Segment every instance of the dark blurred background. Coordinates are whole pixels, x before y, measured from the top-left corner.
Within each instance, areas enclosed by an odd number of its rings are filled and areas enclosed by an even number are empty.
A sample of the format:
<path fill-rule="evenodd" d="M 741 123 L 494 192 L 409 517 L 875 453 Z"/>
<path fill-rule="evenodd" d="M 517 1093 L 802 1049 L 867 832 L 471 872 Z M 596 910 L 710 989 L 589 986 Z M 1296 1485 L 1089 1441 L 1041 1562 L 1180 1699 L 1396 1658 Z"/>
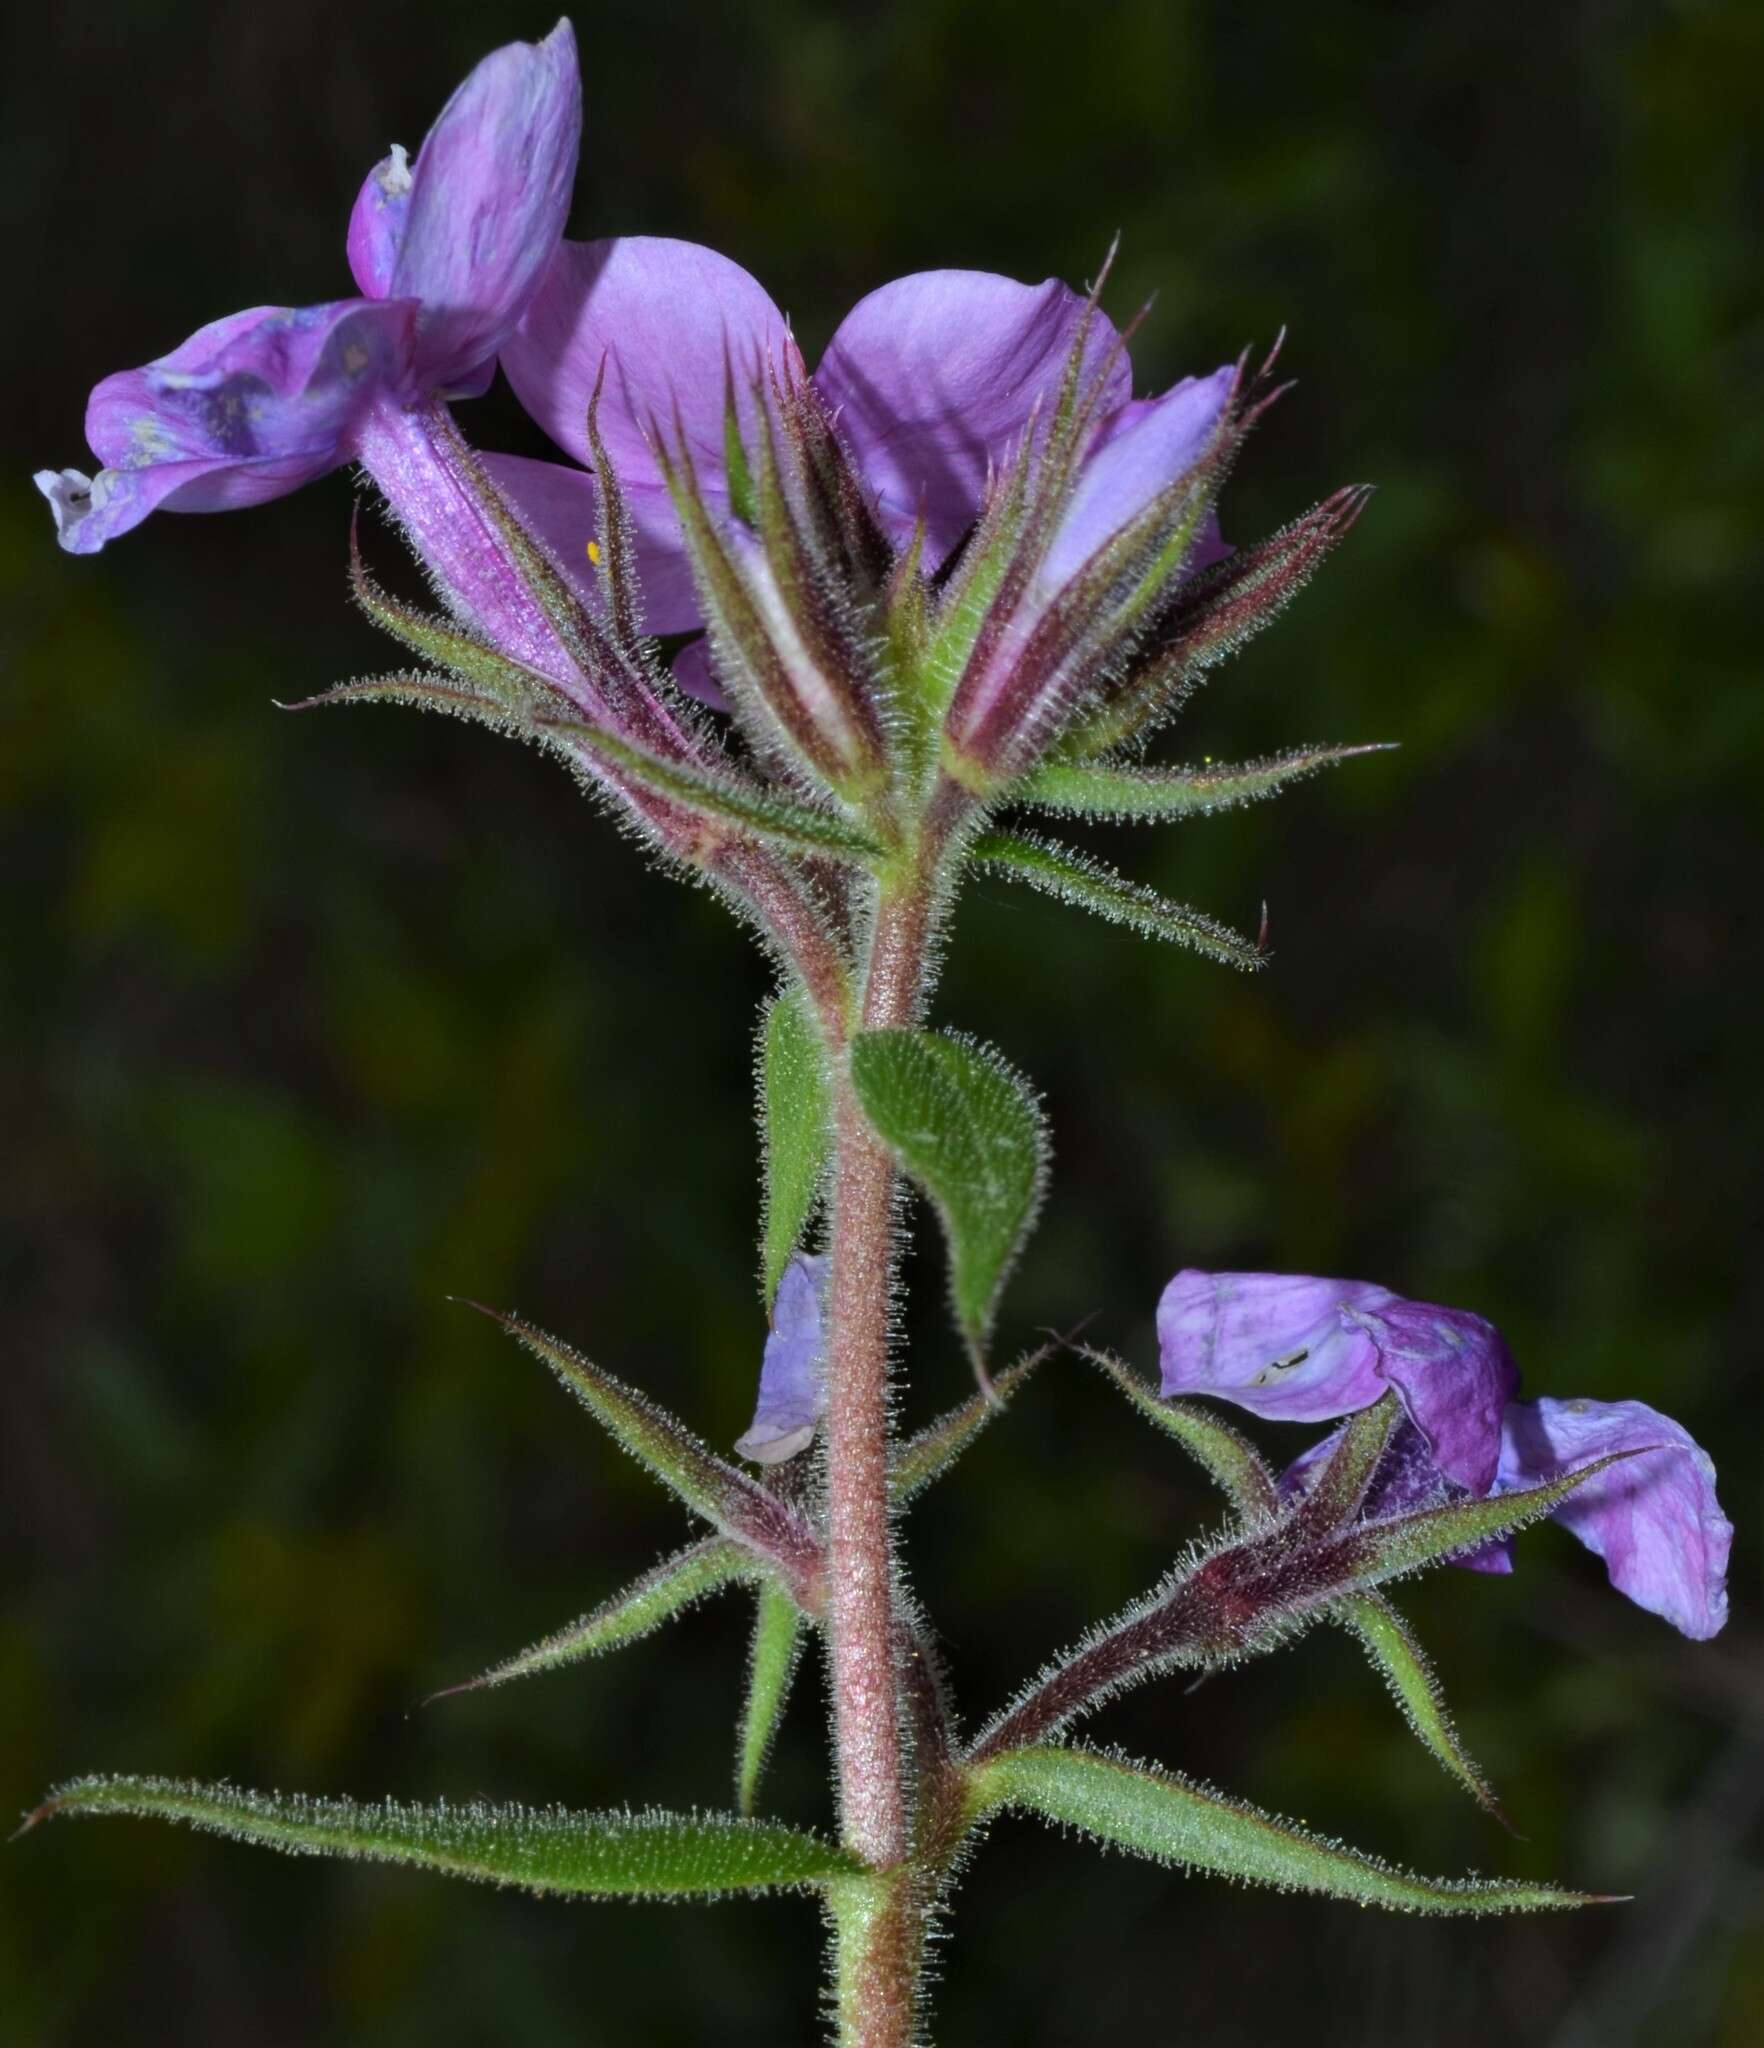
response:
<path fill-rule="evenodd" d="M 1149 1369 L 1156 1292 L 1180 1262 L 1354 1273 L 1493 1315 L 1537 1391 L 1653 1400 L 1712 1446 L 1738 1533 L 1730 1630 L 1698 1648 L 1607 1592 L 1600 1567 L 1554 1529 L 1527 1536 L 1512 1580 L 1436 1575 L 1407 1599 L 1524 1840 L 1488 1825 L 1414 1744 L 1345 1639 L 1322 1635 L 1198 1691 L 1141 1691 L 1094 1731 L 1415 1867 L 1553 1875 L 1637 1900 L 1572 1918 L 1430 1925 L 1189 1880 L 1001 1824 L 959 1897 L 937 2002 L 940 2041 L 1603 2045 L 1764 2035 L 1764 1680 L 1759 1623 L 1758 886 L 1764 309 L 1758 286 L 1764 12 L 1744 4 L 1198 6 L 1158 0 L 689 8 L 621 0 L 579 16 L 589 110 L 575 231 L 653 230 L 714 242 L 765 278 L 814 355 L 849 302 L 894 273 L 945 263 L 1083 280 L 1121 228 L 1116 311 L 1158 294 L 1135 354 L 1143 389 L 1289 328 L 1290 395 L 1230 487 L 1226 532 L 1253 539 L 1343 481 L 1376 480 L 1373 509 L 1294 614 L 1207 689 L 1171 751 L 1231 758 L 1320 737 L 1403 742 L 1260 811 L 1120 842 L 1131 871 L 1252 929 L 1266 897 L 1278 959 L 1249 981 L 990 885 L 964 902 L 940 1014 L 995 1040 L 1046 1086 L 1059 1148 L 1050 1209 L 1006 1305 L 1005 1344 L 1081 1317 Z M 394 136 L 411 144 L 475 58 L 546 17 L 473 0 L 232 8 L 125 3 L 14 9 L 4 33 L 5 456 L 0 525 L 4 1377 L 0 1377 L 0 1809 L 93 1767 L 372 1795 L 724 1803 L 746 1620 L 731 1600 L 608 1662 L 411 1715 L 412 1701 L 557 1626 L 681 1539 L 681 1517 L 452 1291 L 520 1306 L 728 1442 L 746 1421 L 759 1339 L 749 1033 L 763 971 L 711 901 L 660 878 L 539 758 L 464 727 L 387 710 L 290 722 L 270 707 L 388 659 L 344 597 L 345 479 L 236 518 L 159 519 L 94 562 L 60 556 L 28 471 L 80 461 L 86 389 L 235 307 L 344 293 L 343 224 L 358 180 Z M 816 2037 L 820 1931 L 807 1904 L 576 1909 L 122 1824 L 49 1829 L 0 1856 L 0 2003 L 8 2042 L 801 2043 Z M 1067 1360 L 913 1514 L 910 1555 L 971 1717 L 1158 1572 L 1213 1508 L 1179 1459 Z M 917 1420 L 965 1391 L 926 1243 L 906 1409 Z M 773 1773 L 779 1812 L 822 1817 L 820 1676 L 806 1674 Z M 536 446 L 502 391 L 466 415 L 486 445 Z"/>

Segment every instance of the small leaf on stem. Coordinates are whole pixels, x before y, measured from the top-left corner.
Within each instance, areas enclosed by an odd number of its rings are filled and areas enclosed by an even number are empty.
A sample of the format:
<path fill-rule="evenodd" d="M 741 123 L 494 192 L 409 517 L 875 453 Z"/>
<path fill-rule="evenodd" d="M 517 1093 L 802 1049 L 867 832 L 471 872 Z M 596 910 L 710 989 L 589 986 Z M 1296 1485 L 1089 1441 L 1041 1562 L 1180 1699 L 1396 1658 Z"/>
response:
<path fill-rule="evenodd" d="M 423 1704 L 464 1692 L 495 1687 L 511 1680 L 553 1670 L 641 1639 L 696 1602 L 733 1581 L 752 1576 L 756 1566 L 744 1546 L 721 1536 L 701 1540 L 659 1563 L 630 1586 L 572 1624 L 473 1679 L 436 1691 Z"/>
<path fill-rule="evenodd" d="M 819 1549 L 812 1533 L 793 1509 L 764 1487 L 717 1456 L 667 1411 L 524 1320 L 472 1302 L 465 1304 L 492 1318 L 551 1368 L 555 1375 L 621 1446 L 693 1510 L 750 1551 L 793 1576 L 810 1566 Z"/>
<path fill-rule="evenodd" d="M 1177 820 L 1232 809 L 1271 795 L 1326 766 L 1391 748 L 1391 742 L 1300 748 L 1259 761 L 1188 768 L 1159 769 L 1086 761 L 1048 760 L 1008 792 L 1010 799 L 1051 811 L 1119 822 Z"/>
<path fill-rule="evenodd" d="M 1147 937 L 1172 941 L 1239 969 L 1253 970 L 1265 963 L 1256 945 L 1204 914 L 1170 900 L 1147 885 L 1130 880 L 1083 853 L 1027 834 L 987 833 L 976 838 L 969 850 L 970 864 L 1036 889 L 1065 903 L 1081 907 Z"/>
<path fill-rule="evenodd" d="M 982 1430 L 1004 1409 L 1034 1371 L 1058 1346 L 1049 1343 L 1022 1358 L 993 1379 L 989 1389 L 980 1390 L 917 1433 L 895 1452 L 890 1468 L 889 1489 L 891 1502 L 897 1506 L 906 1503 L 945 1474 Z"/>
<path fill-rule="evenodd" d="M 1277 1512 L 1279 1503 L 1274 1475 L 1257 1449 L 1243 1435 L 1204 1405 L 1176 1398 L 1165 1399 L 1126 1364 L 1109 1353 L 1082 1345 L 1079 1354 L 1098 1367 L 1146 1419 L 1176 1439 L 1200 1464 L 1227 1495 L 1245 1524 L 1264 1522 Z"/>
<path fill-rule="evenodd" d="M 764 1159 L 762 1290 L 768 1313 L 776 1299 L 779 1284 L 821 1200 L 831 1141 L 830 1098 L 825 1054 L 809 997 L 801 985 L 793 985 L 769 1003 L 764 1013 L 760 1062 L 761 1117 Z"/>
<path fill-rule="evenodd" d="M 1048 1149 L 1045 1121 L 1030 1090 L 997 1053 L 969 1040 L 942 1033 L 891 1030 L 862 1033 L 853 1040 L 850 1056 L 851 1081 L 868 1120 L 938 1210 L 950 1251 L 952 1299 L 956 1320 L 983 1381 L 986 1340 L 1005 1277 L 1029 1232 L 1046 1183 Z"/>
<path fill-rule="evenodd" d="M 803 1617 L 795 1602 L 775 1584 L 765 1582 L 759 1587 L 737 1758 L 737 1799 L 742 1815 L 752 1814 L 758 1789 L 786 1704 L 802 1645 Z"/>
<path fill-rule="evenodd" d="M 1489 1814 L 1511 1831 L 1511 1824 L 1482 1773 L 1466 1751 L 1449 1716 L 1435 1672 L 1403 1617 L 1381 1594 L 1365 1593 L 1345 1597 L 1333 1611 L 1334 1617 L 1359 1638 L 1417 1738 Z"/>

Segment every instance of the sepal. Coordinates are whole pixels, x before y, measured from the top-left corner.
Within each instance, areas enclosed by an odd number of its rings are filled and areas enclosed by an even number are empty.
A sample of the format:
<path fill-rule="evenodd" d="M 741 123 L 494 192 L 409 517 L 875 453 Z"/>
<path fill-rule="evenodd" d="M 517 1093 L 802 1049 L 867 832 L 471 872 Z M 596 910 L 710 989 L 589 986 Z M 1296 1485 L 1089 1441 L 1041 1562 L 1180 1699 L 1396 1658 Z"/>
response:
<path fill-rule="evenodd" d="M 1276 619 L 1357 520 L 1372 495 L 1369 487 L 1355 486 L 1337 492 L 1267 540 L 1194 577 L 1135 668 L 1098 708 L 1083 715 L 1065 735 L 1060 752 L 1071 759 L 1101 753 L 1150 732 L 1184 703 L 1204 674 Z"/>

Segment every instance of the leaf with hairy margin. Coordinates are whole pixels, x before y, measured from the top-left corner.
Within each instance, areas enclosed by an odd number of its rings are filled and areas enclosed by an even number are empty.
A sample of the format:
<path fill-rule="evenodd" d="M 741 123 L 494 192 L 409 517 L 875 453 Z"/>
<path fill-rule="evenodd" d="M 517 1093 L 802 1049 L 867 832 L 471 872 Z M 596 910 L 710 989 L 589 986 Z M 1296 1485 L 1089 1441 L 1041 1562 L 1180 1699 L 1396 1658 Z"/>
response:
<path fill-rule="evenodd" d="M 1437 1879 L 1416 1876 L 1250 1806 L 1221 1797 L 1170 1772 L 1091 1749 L 1037 1746 L 1005 1753 L 974 1773 L 975 1817 L 1004 1808 L 1028 1812 L 1154 1862 L 1211 1872 L 1286 1891 L 1303 1891 L 1397 1911 L 1454 1916 L 1556 1909 L 1608 1902 L 1606 1897 L 1523 1880 Z"/>
<path fill-rule="evenodd" d="M 897 1507 L 914 1498 L 942 1476 L 995 1417 L 999 1415 L 1037 1367 L 1058 1347 L 1049 1344 L 1022 1358 L 993 1379 L 989 1390 L 981 1389 L 924 1428 L 896 1450 L 889 1469 L 889 1498 Z"/>
<path fill-rule="evenodd" d="M 785 1709 L 802 1646 L 805 1619 L 790 1595 L 771 1583 L 759 1587 L 737 1756 L 737 1803 L 742 1815 L 752 1814 L 760 1782 Z"/>
<path fill-rule="evenodd" d="M 1202 913 L 1175 902 L 1145 884 L 1132 881 L 1083 853 L 1027 834 L 988 833 L 976 837 L 967 853 L 971 865 L 1026 885 L 1148 937 L 1172 941 L 1239 969 L 1256 970 L 1265 963 L 1258 946 Z"/>
<path fill-rule="evenodd" d="M 1181 1444 L 1223 1490 L 1245 1523 L 1265 1522 L 1278 1511 L 1279 1501 L 1273 1473 L 1249 1439 L 1200 1404 L 1162 1397 L 1125 1363 L 1106 1352 L 1084 1345 L 1079 1354 L 1098 1367 L 1142 1415 Z"/>
<path fill-rule="evenodd" d="M 273 1794 L 152 1777 L 86 1777 L 63 1786 L 25 1825 L 61 1815 L 119 1814 L 184 1822 L 205 1831 L 290 1853 L 398 1863 L 538 1893 L 595 1898 L 717 1897 L 731 1893 L 803 1889 L 845 1876 L 862 1867 L 837 1844 L 795 1829 L 724 1815 L 659 1812 L 591 1813 L 482 1804 L 432 1806 Z"/>
<path fill-rule="evenodd" d="M 1298 748 L 1260 761 L 1164 769 L 1085 761 L 1049 760 L 1008 791 L 1008 798 L 1051 811 L 1112 822 L 1167 821 L 1214 814 L 1265 798 L 1325 767 L 1392 748 L 1394 742 Z"/>
<path fill-rule="evenodd" d="M 472 1679 L 436 1691 L 425 1703 L 466 1692 L 496 1687 L 515 1679 L 551 1671 L 642 1639 L 687 1608 L 730 1583 L 753 1576 L 756 1565 L 744 1545 L 720 1536 L 704 1539 L 663 1560 L 621 1592 L 570 1625 Z"/>
<path fill-rule="evenodd" d="M 560 1381 L 630 1454 L 693 1510 L 750 1551 L 790 1573 L 801 1568 L 815 1550 L 815 1539 L 797 1515 L 774 1494 L 719 1457 L 659 1405 L 598 1368 L 564 1344 L 517 1317 L 469 1301 L 465 1303 L 496 1322 L 551 1368 Z"/>
<path fill-rule="evenodd" d="M 1448 1713 L 1437 1676 L 1404 1618 L 1382 1594 L 1366 1593 L 1345 1597 L 1330 1615 L 1357 1636 L 1383 1678 L 1412 1731 L 1433 1756 L 1488 1813 L 1511 1831 L 1511 1824 L 1482 1772 L 1467 1752 Z"/>
<path fill-rule="evenodd" d="M 1048 1152 L 1045 1122 L 1033 1094 L 995 1051 L 955 1035 L 905 1030 L 861 1032 L 851 1043 L 849 1071 L 853 1087 L 868 1120 L 938 1211 L 949 1249 L 952 1301 L 957 1323 L 984 1384 L 986 1342 L 1002 1285 L 1031 1228 L 1045 1186 Z"/>
<path fill-rule="evenodd" d="M 881 860 L 884 851 L 876 840 L 828 811 L 781 795 L 732 771 L 715 774 L 660 755 L 574 715 L 539 712 L 533 722 L 540 732 L 570 738 L 595 758 L 695 814 L 737 827 L 788 852 L 818 854 L 850 864 Z"/>
<path fill-rule="evenodd" d="M 776 1300 L 779 1284 L 821 1200 L 831 1145 L 830 1090 L 820 1034 L 806 990 L 795 984 L 768 1004 L 763 1017 L 759 1072 L 764 1165 L 762 1288 L 768 1314 Z"/>

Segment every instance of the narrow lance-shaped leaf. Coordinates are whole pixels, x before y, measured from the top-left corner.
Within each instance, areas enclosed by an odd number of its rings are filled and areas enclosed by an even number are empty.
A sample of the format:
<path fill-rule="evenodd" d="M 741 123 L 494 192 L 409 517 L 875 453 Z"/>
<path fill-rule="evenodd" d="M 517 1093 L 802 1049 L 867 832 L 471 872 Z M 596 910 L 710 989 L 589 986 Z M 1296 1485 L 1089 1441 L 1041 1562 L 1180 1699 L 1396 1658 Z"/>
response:
<path fill-rule="evenodd" d="M 552 1337 L 517 1318 L 471 1302 L 543 1361 L 619 1444 L 693 1510 L 757 1554 L 788 1569 L 800 1569 L 813 1547 L 813 1538 L 792 1511 L 774 1495 L 717 1456 L 670 1414 Z"/>
<path fill-rule="evenodd" d="M 1314 1473 L 1295 1514 L 1295 1529 L 1306 1537 L 1338 1528 L 1358 1516 L 1376 1469 L 1403 1412 L 1394 1388 L 1375 1402 L 1353 1414 L 1339 1430 L 1332 1449 Z"/>
<path fill-rule="evenodd" d="M 1536 1487 L 1497 1494 L 1486 1499 L 1471 1499 L 1382 1521 L 1359 1524 L 1317 1552 L 1321 1572 L 1338 1574 L 1343 1589 L 1363 1590 L 1514 1533 L 1544 1517 L 1594 1475 L 1625 1459 L 1646 1454 L 1647 1446 L 1613 1453 Z"/>
<path fill-rule="evenodd" d="M 335 686 L 314 696 L 289 702 L 277 701 L 277 708 L 294 713 L 353 704 L 390 704 L 442 713 L 482 724 L 504 735 L 532 733 L 525 711 L 449 677 L 419 673 L 365 678 Z"/>
<path fill-rule="evenodd" d="M 1164 1399 L 1134 1371 L 1108 1353 L 1084 1345 L 1080 1354 L 1098 1367 L 1145 1418 L 1178 1441 L 1226 1494 L 1245 1523 L 1265 1522 L 1277 1512 L 1279 1502 L 1274 1476 L 1257 1449 L 1239 1432 L 1202 1405 L 1178 1399 Z"/>
<path fill-rule="evenodd" d="M 1448 1713 L 1436 1675 L 1405 1620 L 1381 1594 L 1367 1593 L 1346 1597 L 1330 1612 L 1361 1641 L 1415 1735 L 1439 1762 L 1502 1826 L 1511 1826 L 1489 1784 L 1464 1747 Z"/>
<path fill-rule="evenodd" d="M 973 866 L 1027 885 L 1068 904 L 1080 907 L 1144 936 L 1183 945 L 1233 967 L 1251 971 L 1262 966 L 1264 957 L 1256 944 L 1194 909 L 1174 902 L 1148 886 L 1131 880 L 1084 854 L 1029 835 L 994 833 L 975 838 L 968 855 Z"/>
<path fill-rule="evenodd" d="M 874 839 L 825 810 L 788 798 L 731 770 L 716 774 L 661 756 L 568 712 L 540 711 L 532 722 L 541 733 L 572 739 L 599 762 L 632 776 L 636 781 L 695 813 L 727 824 L 793 852 L 819 853 L 851 863 L 878 859 L 884 851 Z"/>
<path fill-rule="evenodd" d="M 1259 761 L 1232 764 L 1210 763 L 1194 768 L 1147 768 L 1098 762 L 1053 760 L 1044 763 L 1009 791 L 1010 798 L 1050 811 L 1119 822 L 1176 820 L 1233 809 L 1271 795 L 1320 769 L 1357 757 L 1391 749 L 1391 742 L 1299 748 Z"/>
<path fill-rule="evenodd" d="M 733 1581 L 751 1576 L 756 1566 L 742 1545 L 723 1537 L 709 1537 L 658 1563 L 630 1586 L 572 1624 L 474 1678 L 430 1694 L 430 1701 L 469 1691 L 495 1687 L 518 1678 L 555 1670 L 641 1639 L 696 1602 Z"/>
<path fill-rule="evenodd" d="M 996 1303 L 1009 1268 L 1028 1236 L 1045 1184 L 1048 1150 L 1044 1120 L 1027 1086 L 993 1050 L 953 1035 L 891 1029 L 856 1036 L 849 1053 L 851 1082 L 869 1121 L 939 1212 L 949 1249 L 953 1310 L 977 1370 L 984 1377 L 984 1353 Z"/>
<path fill-rule="evenodd" d="M 291 1853 L 398 1863 L 535 1892 L 602 1898 L 716 1897 L 727 1893 L 797 1889 L 823 1884 L 859 1867 L 838 1845 L 797 1830 L 731 1816 L 663 1813 L 591 1813 L 480 1804 L 428 1806 L 261 1793 L 150 1777 L 89 1777 L 63 1787 L 26 1825 L 58 1815 L 114 1813 L 184 1822 L 202 1830 Z"/>
<path fill-rule="evenodd" d="M 769 1313 L 785 1270 L 798 1247 L 821 1199 L 830 1147 L 829 1087 L 822 1041 L 806 991 L 794 985 L 769 1004 L 764 1016 L 759 1072 L 765 1174 L 762 1261 L 762 1295 Z"/>
<path fill-rule="evenodd" d="M 975 1797 L 981 1812 L 1007 1807 L 1035 1814 L 1154 1862 L 1207 1871 L 1283 1890 L 1309 1892 L 1396 1911 L 1447 1916 L 1567 1908 L 1605 1901 L 1598 1896 L 1531 1881 L 1422 1878 L 1314 1834 L 1298 1825 L 1212 1793 L 1171 1773 L 1085 1748 L 1032 1747 L 998 1756 L 975 1775 Z"/>
<path fill-rule="evenodd" d="M 759 1588 L 737 1755 L 737 1796 L 740 1813 L 752 1814 L 758 1789 L 787 1701 L 802 1645 L 803 1618 L 793 1599 L 770 1582 Z"/>
<path fill-rule="evenodd" d="M 1000 1414 L 1038 1366 L 1058 1347 L 1048 1344 L 1026 1356 L 992 1379 L 990 1389 L 981 1389 L 917 1433 L 896 1451 L 890 1466 L 889 1495 L 897 1507 L 916 1496 L 944 1474 L 993 1419 Z"/>

